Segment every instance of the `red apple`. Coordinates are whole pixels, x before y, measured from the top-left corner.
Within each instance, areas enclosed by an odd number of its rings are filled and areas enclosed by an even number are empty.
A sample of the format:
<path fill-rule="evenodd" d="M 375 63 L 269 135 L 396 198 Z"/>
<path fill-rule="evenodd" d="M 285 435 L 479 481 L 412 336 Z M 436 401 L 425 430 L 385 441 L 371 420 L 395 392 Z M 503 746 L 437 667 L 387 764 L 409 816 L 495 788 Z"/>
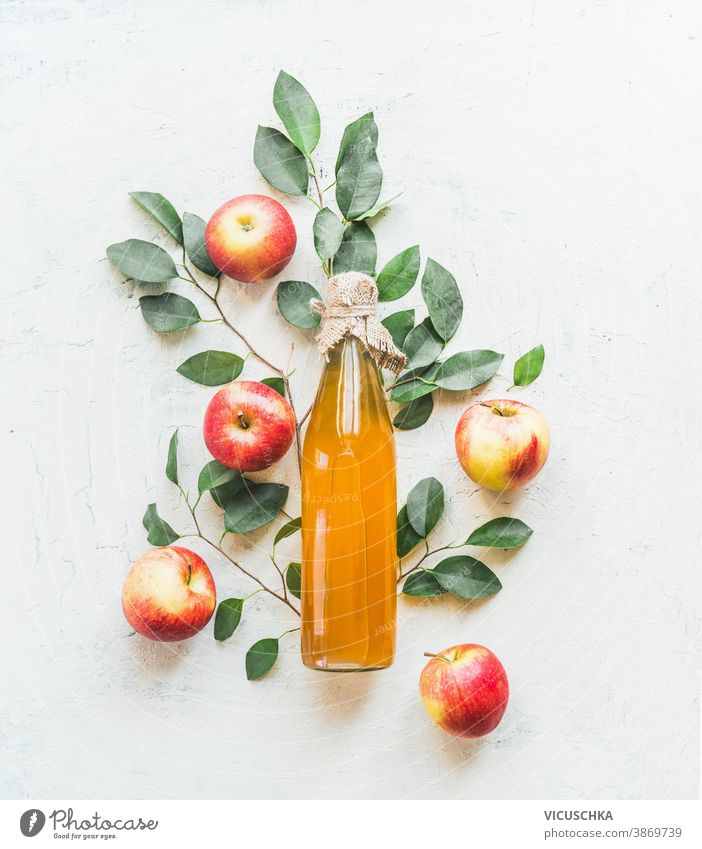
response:
<path fill-rule="evenodd" d="M 260 282 L 275 276 L 283 270 L 293 256 L 296 246 L 296 232 L 292 219 L 284 207 L 277 201 L 267 196 L 249 193 L 230 200 L 217 209 L 207 224 L 205 238 L 207 250 L 214 264 L 226 275 L 244 283 Z"/>
<path fill-rule="evenodd" d="M 445 731 L 452 735 L 467 738 L 481 737 L 493 731 L 501 721 L 508 703 L 509 689 L 506 672 L 500 661 L 488 648 L 475 644 L 463 644 L 446 649 L 431 657 L 421 673 L 419 685 L 421 696 L 426 710 L 431 719 Z"/>
<path fill-rule="evenodd" d="M 550 441 L 548 425 L 540 413 L 530 406 L 514 400 L 503 399 L 480 402 L 467 408 L 459 420 L 455 434 L 455 444 L 458 458 L 466 474 L 478 485 L 497 491 L 513 490 L 525 486 L 535 477 L 542 468 L 548 456 Z"/>
<path fill-rule="evenodd" d="M 166 642 L 183 640 L 199 632 L 210 620 L 216 604 L 216 591 L 212 575 L 206 563 L 196 554 L 188 549 L 176 546 L 168 546 L 154 549 L 143 556 L 132 566 L 125 580 L 122 593 L 122 605 L 124 614 L 130 624 L 136 631 L 149 639 Z"/>
<path fill-rule="evenodd" d="M 251 381 L 238 381 L 229 384 L 217 392 L 209 404 L 205 413 L 203 429 L 205 443 L 212 456 L 224 465 L 242 472 L 260 471 L 269 467 L 282 458 L 291 445 L 295 431 L 295 418 L 291 407 L 287 400 L 275 390 L 263 383 Z"/>

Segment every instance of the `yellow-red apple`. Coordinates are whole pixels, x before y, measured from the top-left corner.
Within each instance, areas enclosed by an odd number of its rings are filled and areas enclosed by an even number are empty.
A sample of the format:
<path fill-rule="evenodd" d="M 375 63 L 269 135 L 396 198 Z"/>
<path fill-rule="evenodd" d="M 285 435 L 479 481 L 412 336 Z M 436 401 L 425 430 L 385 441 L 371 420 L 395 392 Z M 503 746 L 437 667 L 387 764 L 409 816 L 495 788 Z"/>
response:
<path fill-rule="evenodd" d="M 135 631 L 150 639 L 167 642 L 183 640 L 199 632 L 210 620 L 216 605 L 216 591 L 212 575 L 207 565 L 197 554 L 183 547 L 169 546 L 154 549 L 137 560 L 127 575 L 122 592 L 122 604 L 124 615 Z"/>
<path fill-rule="evenodd" d="M 217 209 L 206 226 L 205 238 L 207 250 L 215 266 L 228 276 L 245 283 L 261 282 L 280 273 L 292 258 L 296 247 L 296 232 L 292 219 L 284 207 L 277 201 L 267 196 L 249 193 L 230 200 Z"/>
<path fill-rule="evenodd" d="M 419 687 L 424 706 L 431 719 L 447 733 L 464 738 L 482 737 L 495 729 L 503 717 L 509 699 L 509 687 L 505 669 L 495 654 L 485 647 L 475 644 L 464 644 L 448 648 L 431 657 L 421 673 Z"/>
<path fill-rule="evenodd" d="M 206 446 L 214 458 L 224 465 L 242 472 L 260 471 L 269 467 L 283 457 L 291 445 L 295 431 L 295 418 L 289 402 L 274 389 L 263 383 L 252 381 L 236 381 L 219 390 L 208 405 L 204 418 L 203 433 Z"/>
<path fill-rule="evenodd" d="M 542 415 L 532 407 L 514 400 L 485 400 L 466 409 L 459 420 L 455 434 L 455 444 L 458 458 L 466 474 L 478 485 L 496 491 L 511 490 L 521 488 L 530 482 L 542 468 L 548 456 L 550 441 L 548 425 Z"/>

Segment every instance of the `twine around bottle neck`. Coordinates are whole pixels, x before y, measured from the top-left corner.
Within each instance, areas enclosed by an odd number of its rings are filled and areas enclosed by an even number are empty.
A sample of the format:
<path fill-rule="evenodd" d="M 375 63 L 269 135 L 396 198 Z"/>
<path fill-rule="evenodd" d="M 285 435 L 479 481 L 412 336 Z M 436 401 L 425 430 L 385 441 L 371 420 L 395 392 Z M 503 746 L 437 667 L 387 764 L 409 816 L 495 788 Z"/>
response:
<path fill-rule="evenodd" d="M 369 276 L 356 272 L 345 272 L 328 279 L 328 304 L 316 299 L 310 301 L 310 308 L 322 317 L 322 322 L 317 341 L 319 352 L 327 358 L 330 349 L 341 342 L 348 334 L 357 337 L 374 359 L 379 368 L 386 368 L 398 374 L 406 365 L 406 357 L 396 346 L 390 334 L 377 318 L 376 312 L 378 292 L 375 282 Z"/>

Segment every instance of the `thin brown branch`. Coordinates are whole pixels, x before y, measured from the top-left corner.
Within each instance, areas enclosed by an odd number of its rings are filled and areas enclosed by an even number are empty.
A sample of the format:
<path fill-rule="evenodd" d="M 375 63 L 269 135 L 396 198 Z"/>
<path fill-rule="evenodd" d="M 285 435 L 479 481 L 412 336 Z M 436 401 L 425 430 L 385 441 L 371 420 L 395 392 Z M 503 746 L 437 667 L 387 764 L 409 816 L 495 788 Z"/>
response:
<path fill-rule="evenodd" d="M 277 592 L 268 586 L 255 575 L 249 571 L 236 560 L 229 555 L 219 544 L 210 539 L 203 533 L 194 509 L 186 498 L 185 500 L 191 515 L 197 532 L 197 536 L 221 554 L 227 560 L 249 578 L 258 584 L 265 591 L 285 604 L 299 616 L 300 612 L 289 600 L 286 595 L 281 595 Z"/>

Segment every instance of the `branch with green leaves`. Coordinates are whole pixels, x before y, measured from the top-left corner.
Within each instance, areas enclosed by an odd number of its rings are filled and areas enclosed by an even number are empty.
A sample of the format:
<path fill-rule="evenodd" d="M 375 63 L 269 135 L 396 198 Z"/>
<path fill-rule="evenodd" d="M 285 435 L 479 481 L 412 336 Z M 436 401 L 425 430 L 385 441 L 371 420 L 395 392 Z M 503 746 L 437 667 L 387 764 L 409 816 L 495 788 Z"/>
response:
<path fill-rule="evenodd" d="M 434 597 L 449 593 L 463 600 L 486 598 L 498 592 L 503 587 L 496 574 L 484 563 L 469 555 L 458 555 L 445 558 L 432 568 L 424 565 L 427 560 L 438 553 L 470 546 L 500 549 L 514 549 L 522 546 L 534 532 L 522 520 L 509 517 L 494 518 L 476 529 L 463 542 L 446 544 L 433 549 L 429 548 L 428 537 L 439 521 L 444 511 L 444 489 L 439 481 L 432 477 L 421 480 L 410 492 L 405 505 L 397 515 L 397 550 L 400 561 L 399 583 L 403 581 L 402 593 L 411 596 Z M 422 542 L 425 547 L 424 554 L 410 567 L 403 570 L 402 563 Z"/>

